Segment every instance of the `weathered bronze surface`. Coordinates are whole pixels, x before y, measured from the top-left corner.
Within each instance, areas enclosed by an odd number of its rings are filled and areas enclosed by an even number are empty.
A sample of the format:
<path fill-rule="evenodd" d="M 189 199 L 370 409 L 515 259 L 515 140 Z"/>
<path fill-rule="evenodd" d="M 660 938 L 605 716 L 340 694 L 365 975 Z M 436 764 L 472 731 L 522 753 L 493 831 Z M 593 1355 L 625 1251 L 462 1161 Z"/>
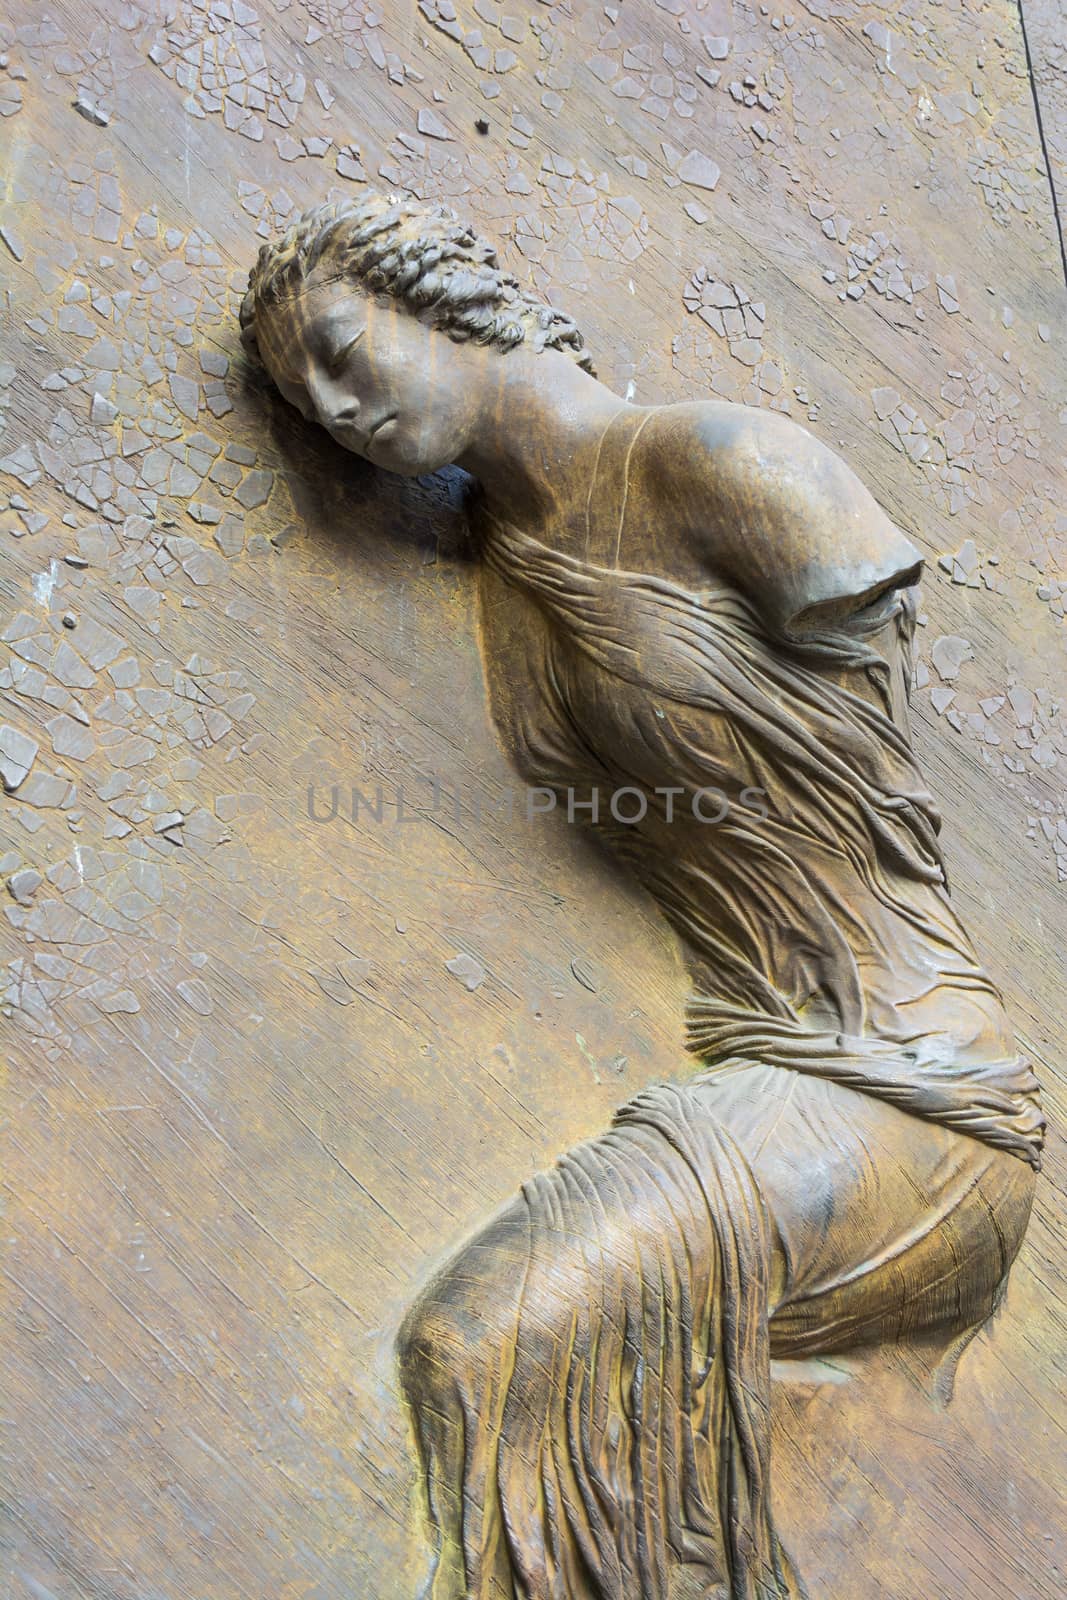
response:
<path fill-rule="evenodd" d="M 362 462 L 297 415 L 240 347 L 237 315 L 254 252 L 315 203 L 395 191 L 469 215 L 522 283 L 576 317 L 618 414 L 605 435 L 587 549 L 567 550 L 613 604 L 636 604 L 627 574 L 665 573 L 709 608 L 708 543 L 633 562 L 641 538 L 684 510 L 671 487 L 642 515 L 653 421 L 635 442 L 621 549 L 615 553 L 626 424 L 657 408 L 741 401 L 787 432 L 790 418 L 845 463 L 924 562 L 910 736 L 940 810 L 952 899 L 1043 1087 L 1049 1143 L 1005 1301 L 958 1361 L 945 1329 L 770 1364 L 774 1528 L 816 1600 L 1059 1600 L 1064 1584 L 1063 1237 L 1065 784 L 1065 271 L 1048 182 L 1067 172 L 1062 17 L 1055 0 L 912 7 L 810 0 L 791 11 L 696 0 L 512 5 L 494 0 L 15 1 L 0 20 L 0 725 L 4 997 L 3 1592 L 18 1600 L 411 1600 L 427 1578 L 429 1525 L 395 1352 L 415 1308 L 444 1313 L 440 1280 L 525 1184 L 531 1203 L 554 1198 L 554 1162 L 583 1144 L 597 1158 L 616 1110 L 667 1079 L 691 1089 L 715 1019 L 695 1009 L 685 1054 L 692 938 L 589 832 L 588 813 L 527 795 L 514 761 L 586 772 L 589 750 L 545 745 L 548 706 L 531 703 L 542 661 L 557 661 L 568 696 L 623 664 L 569 656 L 543 586 L 560 591 L 529 537 L 556 553 L 517 479 L 513 513 L 474 526 L 459 473 L 403 478 Z M 638 789 L 688 737 L 697 767 L 724 761 L 725 725 L 681 679 L 669 725 L 642 680 L 621 692 L 652 739 Z M 723 575 L 774 642 L 815 574 L 744 547 L 751 569 Z M 682 1180 L 627 1223 L 650 1283 L 668 1203 L 704 1207 Z M 502 1458 L 528 1551 L 539 1514 L 511 1416 Z M 973 1138 L 865 1095 L 869 1111 L 959 1151 Z M 674 885 L 721 830 L 670 827 Z M 857 1091 L 789 1068 L 796 1093 L 853 1104 Z M 662 1153 L 656 1106 L 616 1136 Z M 978 1143 L 981 1158 L 1029 1186 L 1025 1162 Z M 679 1258 L 676 1292 L 718 1264 Z M 632 1275 L 597 1302 L 637 1308 Z M 860 965 L 864 1003 L 885 985 L 873 960 Z M 582 385 L 570 354 L 532 356 Z M 484 357 L 514 375 L 523 348 Z M 818 961 L 806 951 L 794 981 L 811 985 Z M 564 497 L 576 477 L 537 468 Z"/>
<path fill-rule="evenodd" d="M 414 1419 L 434 1541 L 433 1598 L 694 1596 L 762 1600 L 807 1594 L 775 1532 L 770 1505 L 770 1362 L 910 1339 L 942 1346 L 976 1332 L 1002 1298 L 1029 1216 L 1044 1131 L 1035 1076 L 951 906 L 938 838 L 940 819 L 912 756 L 907 717 L 921 556 L 841 460 L 788 418 L 719 401 L 631 407 L 596 380 L 571 319 L 523 292 L 486 242 L 448 210 L 376 194 L 311 210 L 276 244 L 263 246 L 241 313 L 246 336 L 291 404 L 373 465 L 414 477 L 458 462 L 478 480 L 473 537 L 484 568 L 480 632 L 496 722 L 530 790 L 595 828 L 653 897 L 678 935 L 695 986 L 688 1003 L 689 1044 L 701 1068 L 629 1099 L 604 1135 L 575 1147 L 495 1215 L 425 1288 L 400 1331 L 401 1376 Z"/>

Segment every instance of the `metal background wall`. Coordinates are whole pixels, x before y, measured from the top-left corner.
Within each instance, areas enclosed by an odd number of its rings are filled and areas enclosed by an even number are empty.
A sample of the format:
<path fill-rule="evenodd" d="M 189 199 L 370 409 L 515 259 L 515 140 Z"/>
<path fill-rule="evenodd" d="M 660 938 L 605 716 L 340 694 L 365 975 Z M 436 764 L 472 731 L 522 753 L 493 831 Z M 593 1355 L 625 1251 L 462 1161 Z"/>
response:
<path fill-rule="evenodd" d="M 775 1469 L 782 1527 L 821 1600 L 1050 1600 L 1063 1593 L 1065 776 L 1065 296 L 1048 172 L 1066 183 L 1065 42 L 1055 0 L 1027 5 L 1032 80 L 1017 9 L 1006 0 L 900 4 L 477 0 L 152 3 L 19 1 L 1 32 L 3 351 L 0 367 L 0 663 L 5 725 L 40 746 L 29 773 L 2 803 L 6 999 L 5 1598 L 407 1600 L 425 1566 L 390 1341 L 413 1286 L 494 1205 L 645 1082 L 681 1069 L 682 972 L 672 942 L 634 891 L 557 816 L 528 822 L 494 805 L 514 782 L 487 719 L 456 481 L 398 485 L 342 453 L 283 406 L 241 357 L 234 311 L 255 248 L 309 202 L 371 182 L 453 201 L 500 241 L 509 263 L 579 317 L 606 381 L 646 402 L 711 394 L 784 409 L 844 455 L 929 557 L 915 717 L 917 746 L 945 812 L 954 892 L 1046 1084 L 1052 1134 L 1036 1214 L 1004 1311 L 966 1354 L 952 1408 L 933 1405 L 891 1353 L 849 1372 L 818 1366 L 779 1387 Z M 384 815 L 352 818 L 349 791 L 382 783 Z M 309 783 L 321 809 L 341 784 L 339 818 L 309 819 Z M 3 735 L 10 783 L 26 746 Z M 460 803 L 432 805 L 434 774 Z M 397 824 L 396 791 L 422 816 Z"/>

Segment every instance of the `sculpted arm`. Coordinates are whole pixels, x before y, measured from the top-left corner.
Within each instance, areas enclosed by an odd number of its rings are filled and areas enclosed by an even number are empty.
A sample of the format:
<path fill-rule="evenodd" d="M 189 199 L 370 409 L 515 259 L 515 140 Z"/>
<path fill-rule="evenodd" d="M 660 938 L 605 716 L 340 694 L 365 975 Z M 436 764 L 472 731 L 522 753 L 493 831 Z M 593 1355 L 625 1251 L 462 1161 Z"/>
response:
<path fill-rule="evenodd" d="M 750 597 L 774 631 L 789 634 L 818 628 L 863 608 L 884 591 L 916 583 L 923 563 L 919 550 L 904 536 L 845 462 L 807 431 L 779 413 L 708 400 L 664 409 L 659 491 L 671 500 L 675 523 L 695 558 Z"/>

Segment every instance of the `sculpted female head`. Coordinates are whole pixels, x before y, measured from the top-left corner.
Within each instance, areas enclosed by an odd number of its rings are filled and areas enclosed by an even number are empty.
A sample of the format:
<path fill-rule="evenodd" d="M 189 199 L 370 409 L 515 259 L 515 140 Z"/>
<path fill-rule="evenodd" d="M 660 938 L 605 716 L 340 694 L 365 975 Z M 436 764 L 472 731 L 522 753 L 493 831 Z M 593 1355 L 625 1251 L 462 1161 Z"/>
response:
<path fill-rule="evenodd" d="M 284 397 L 309 417 L 319 420 L 342 445 L 396 472 L 415 474 L 434 470 L 460 457 L 477 411 L 478 395 L 472 391 L 485 367 L 472 359 L 476 352 L 500 354 L 524 345 L 534 353 L 550 348 L 568 353 L 588 372 L 593 370 L 578 329 L 569 317 L 537 299 L 499 266 L 496 250 L 446 208 L 373 193 L 358 200 L 331 203 L 309 210 L 276 242 L 262 247 L 240 311 L 245 346 L 260 356 Z"/>

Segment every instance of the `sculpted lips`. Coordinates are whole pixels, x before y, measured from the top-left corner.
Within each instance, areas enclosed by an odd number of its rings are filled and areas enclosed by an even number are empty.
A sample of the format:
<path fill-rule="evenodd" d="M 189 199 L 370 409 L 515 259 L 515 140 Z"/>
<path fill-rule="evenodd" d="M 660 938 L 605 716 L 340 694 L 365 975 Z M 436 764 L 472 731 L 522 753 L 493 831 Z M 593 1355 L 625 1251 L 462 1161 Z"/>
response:
<path fill-rule="evenodd" d="M 374 422 L 365 432 L 355 425 L 354 419 L 342 416 L 326 423 L 327 430 L 345 448 L 361 453 L 365 452 L 377 433 L 396 418 L 396 413 L 390 413 Z"/>
<path fill-rule="evenodd" d="M 366 435 L 364 441 L 364 450 L 368 447 L 381 429 L 385 428 L 388 424 L 396 419 L 396 413 L 390 413 L 373 425 Z"/>

